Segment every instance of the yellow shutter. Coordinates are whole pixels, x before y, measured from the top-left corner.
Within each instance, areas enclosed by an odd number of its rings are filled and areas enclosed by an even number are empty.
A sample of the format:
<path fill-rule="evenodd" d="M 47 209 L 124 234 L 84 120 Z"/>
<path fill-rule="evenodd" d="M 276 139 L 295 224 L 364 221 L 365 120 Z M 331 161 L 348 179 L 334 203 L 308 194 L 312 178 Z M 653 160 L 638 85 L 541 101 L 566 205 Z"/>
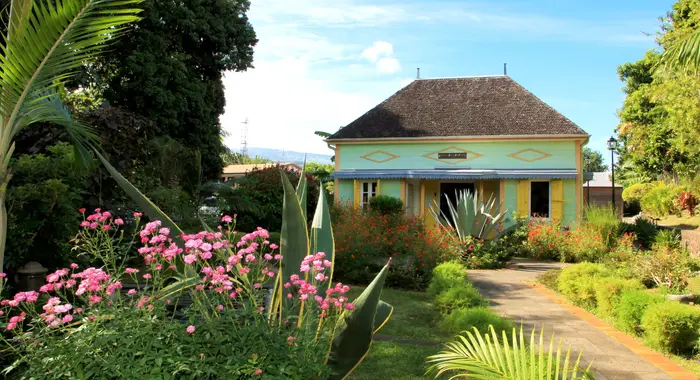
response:
<path fill-rule="evenodd" d="M 551 216 L 553 220 L 562 220 L 563 216 L 563 180 L 551 180 Z"/>
<path fill-rule="evenodd" d="M 354 182 L 354 206 L 356 207 L 360 207 L 361 195 L 360 189 L 361 183 L 359 180 L 355 179 Z"/>
<path fill-rule="evenodd" d="M 517 184 L 517 218 L 525 218 L 529 217 L 529 207 L 530 189 L 530 185 L 529 180 L 519 180 Z"/>
<path fill-rule="evenodd" d="M 381 183 L 380 179 L 377 179 L 377 190 L 375 195 L 381 195 Z"/>

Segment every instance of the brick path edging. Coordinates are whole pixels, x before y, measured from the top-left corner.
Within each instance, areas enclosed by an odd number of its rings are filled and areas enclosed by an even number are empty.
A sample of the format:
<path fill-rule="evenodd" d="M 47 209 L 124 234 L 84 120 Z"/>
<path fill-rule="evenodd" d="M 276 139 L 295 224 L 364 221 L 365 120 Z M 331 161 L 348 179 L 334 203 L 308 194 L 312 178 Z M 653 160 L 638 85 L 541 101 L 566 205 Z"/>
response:
<path fill-rule="evenodd" d="M 600 319 L 593 314 L 582 308 L 571 305 L 556 293 L 538 284 L 528 283 L 536 291 L 545 296 L 571 313 L 580 319 L 588 323 L 603 333 L 621 344 L 648 362 L 674 378 L 680 380 L 694 380 L 698 378 L 691 372 L 677 364 L 665 356 L 651 349 L 640 344 L 632 337 L 618 330 L 606 322 Z"/>

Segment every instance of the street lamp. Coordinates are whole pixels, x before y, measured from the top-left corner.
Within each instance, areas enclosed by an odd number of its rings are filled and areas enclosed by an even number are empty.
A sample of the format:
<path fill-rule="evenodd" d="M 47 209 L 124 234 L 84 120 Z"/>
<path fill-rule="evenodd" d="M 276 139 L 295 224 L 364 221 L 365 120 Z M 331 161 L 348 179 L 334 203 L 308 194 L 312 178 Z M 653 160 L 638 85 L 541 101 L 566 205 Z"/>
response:
<path fill-rule="evenodd" d="M 618 141 L 612 135 L 607 142 L 608 149 L 611 151 L 611 166 L 612 174 L 611 178 L 612 182 L 612 200 L 613 210 L 616 216 L 617 214 L 616 204 L 615 197 L 615 188 L 614 165 L 615 167 L 614 160 L 614 154 L 618 147 Z"/>

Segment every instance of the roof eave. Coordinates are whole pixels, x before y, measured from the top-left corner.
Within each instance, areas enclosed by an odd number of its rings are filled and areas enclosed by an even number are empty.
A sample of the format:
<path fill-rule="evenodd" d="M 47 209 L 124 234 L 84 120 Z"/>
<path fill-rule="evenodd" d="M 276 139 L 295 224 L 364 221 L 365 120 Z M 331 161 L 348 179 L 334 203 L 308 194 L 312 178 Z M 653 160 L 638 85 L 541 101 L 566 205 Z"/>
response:
<path fill-rule="evenodd" d="M 407 141 L 405 142 L 424 140 L 433 140 L 437 141 L 446 140 L 465 140 L 463 141 L 488 139 L 501 140 L 515 140 L 530 139 L 535 140 L 539 139 L 546 140 L 579 140 L 583 139 L 587 142 L 592 135 L 586 134 L 549 134 L 547 135 L 486 135 L 464 136 L 436 136 L 414 137 L 393 137 L 371 138 L 330 138 L 323 140 L 327 143 L 331 144 L 335 143 L 352 142 L 364 141 L 368 142 L 397 141 Z"/>

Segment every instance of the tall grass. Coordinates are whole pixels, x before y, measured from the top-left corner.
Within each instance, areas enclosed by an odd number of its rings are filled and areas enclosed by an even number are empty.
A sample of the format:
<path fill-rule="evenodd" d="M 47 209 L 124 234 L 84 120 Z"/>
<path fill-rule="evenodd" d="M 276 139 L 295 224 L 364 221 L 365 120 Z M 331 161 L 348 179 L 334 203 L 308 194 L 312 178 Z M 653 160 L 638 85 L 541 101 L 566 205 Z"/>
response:
<path fill-rule="evenodd" d="M 606 206 L 586 206 L 584 209 L 584 215 L 587 225 L 595 230 L 597 230 L 608 248 L 614 248 L 621 222 L 617 217 L 616 213 L 611 205 Z"/>

